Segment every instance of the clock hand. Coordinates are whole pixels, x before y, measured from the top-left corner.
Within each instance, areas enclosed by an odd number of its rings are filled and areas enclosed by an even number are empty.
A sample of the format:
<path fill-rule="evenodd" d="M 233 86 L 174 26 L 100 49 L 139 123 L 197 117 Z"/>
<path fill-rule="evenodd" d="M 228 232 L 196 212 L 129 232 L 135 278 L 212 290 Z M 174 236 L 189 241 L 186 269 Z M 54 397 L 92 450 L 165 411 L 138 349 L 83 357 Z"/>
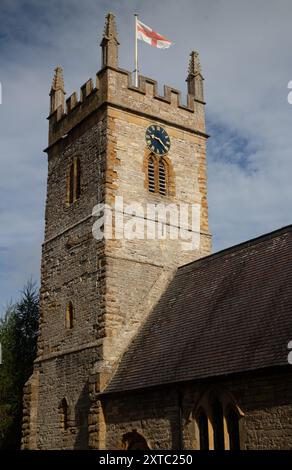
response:
<path fill-rule="evenodd" d="M 160 142 L 160 144 L 165 148 L 163 149 L 167 150 L 167 148 L 164 144 L 161 139 L 153 134 L 150 136 L 155 139 Z"/>
<path fill-rule="evenodd" d="M 160 140 L 161 144 L 164 148 L 166 150 L 168 150 L 164 143 Z"/>
<path fill-rule="evenodd" d="M 156 138 L 164 148 L 166 151 L 167 149 L 165 145 L 160 138 L 156 137 L 158 138 Z"/>

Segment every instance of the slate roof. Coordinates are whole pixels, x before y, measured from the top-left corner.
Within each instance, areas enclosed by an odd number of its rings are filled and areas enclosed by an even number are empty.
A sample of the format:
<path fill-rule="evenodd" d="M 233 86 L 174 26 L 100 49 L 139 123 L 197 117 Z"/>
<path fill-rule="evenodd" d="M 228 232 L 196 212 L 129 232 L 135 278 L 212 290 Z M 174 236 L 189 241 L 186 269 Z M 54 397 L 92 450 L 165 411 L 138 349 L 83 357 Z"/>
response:
<path fill-rule="evenodd" d="M 115 375 L 104 393 L 118 392 L 229 374 L 275 366 L 287 365 L 288 343 L 292 338 L 292 225 L 271 233 L 219 252 L 179 268 L 166 291 L 125 354 Z"/>

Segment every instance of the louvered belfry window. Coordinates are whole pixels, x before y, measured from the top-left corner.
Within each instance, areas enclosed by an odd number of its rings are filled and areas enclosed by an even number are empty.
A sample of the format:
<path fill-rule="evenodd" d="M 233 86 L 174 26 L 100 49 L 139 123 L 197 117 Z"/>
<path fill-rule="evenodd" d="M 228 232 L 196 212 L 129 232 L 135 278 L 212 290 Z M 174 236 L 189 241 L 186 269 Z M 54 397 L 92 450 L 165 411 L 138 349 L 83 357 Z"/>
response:
<path fill-rule="evenodd" d="M 155 191 L 155 168 L 154 161 L 152 157 L 150 157 L 148 163 L 148 188 L 150 192 L 154 193 Z"/>
<path fill-rule="evenodd" d="M 166 179 L 165 164 L 163 160 L 160 160 L 159 162 L 158 181 L 159 193 L 163 195 L 167 194 L 166 193 Z"/>
<path fill-rule="evenodd" d="M 163 195 L 167 195 L 167 169 L 165 161 L 156 157 L 151 155 L 148 161 L 148 188 L 149 192 L 153 193 L 157 193 Z"/>

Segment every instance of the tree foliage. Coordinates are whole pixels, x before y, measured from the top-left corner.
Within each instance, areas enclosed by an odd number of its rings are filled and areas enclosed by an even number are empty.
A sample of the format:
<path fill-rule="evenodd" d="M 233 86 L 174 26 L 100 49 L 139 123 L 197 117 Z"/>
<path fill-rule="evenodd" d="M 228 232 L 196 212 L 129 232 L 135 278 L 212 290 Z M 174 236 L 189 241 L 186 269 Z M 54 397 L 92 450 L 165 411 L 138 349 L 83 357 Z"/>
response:
<path fill-rule="evenodd" d="M 39 308 L 39 301 L 38 290 L 36 284 L 29 280 L 23 289 L 19 302 L 9 305 L 6 309 L 5 315 L 0 321 L 0 340 L 2 347 L 2 365 L 0 365 L 0 449 L 16 449 L 20 448 L 21 437 L 22 405 L 23 388 L 25 383 L 31 374 L 33 369 L 33 362 L 36 356 L 37 339 Z"/>

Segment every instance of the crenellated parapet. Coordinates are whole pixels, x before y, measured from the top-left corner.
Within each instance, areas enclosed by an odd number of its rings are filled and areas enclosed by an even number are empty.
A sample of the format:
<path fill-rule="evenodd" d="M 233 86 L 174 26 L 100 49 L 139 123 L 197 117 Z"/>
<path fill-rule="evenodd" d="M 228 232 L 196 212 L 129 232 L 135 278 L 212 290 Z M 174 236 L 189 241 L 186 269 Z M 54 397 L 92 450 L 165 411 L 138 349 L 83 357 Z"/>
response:
<path fill-rule="evenodd" d="M 157 81 L 143 76 L 139 76 L 138 87 L 134 86 L 131 72 L 118 68 L 118 38 L 114 14 L 110 13 L 106 17 L 105 27 L 101 44 L 102 54 L 101 69 L 96 75 L 95 83 L 91 78 L 81 87 L 79 95 L 75 92 L 65 101 L 65 94 L 63 72 L 60 66 L 56 68 L 50 95 L 51 99 L 49 122 L 49 146 L 66 137 L 69 132 L 82 121 L 102 107 L 107 106 L 117 107 L 130 112 L 143 115 L 149 119 L 158 122 L 169 123 L 196 133 L 205 133 L 205 124 L 203 90 L 203 78 L 198 53 L 193 51 L 190 58 L 187 81 L 188 89 L 186 104 L 183 104 L 180 91 L 165 85 L 163 95 L 159 95 Z"/>
<path fill-rule="evenodd" d="M 196 133 L 205 135 L 205 123 L 203 89 L 203 78 L 198 53 L 193 51 L 190 56 L 188 75 L 187 79 L 188 89 L 186 104 L 183 104 L 180 91 L 165 85 L 163 95 L 158 94 L 158 86 L 156 81 L 139 75 L 138 86 L 134 86 L 131 72 L 118 68 L 118 48 L 119 44 L 114 13 L 109 13 L 106 17 L 106 21 L 101 46 L 102 53 L 101 64 L 101 69 L 96 75 L 95 83 L 91 78 L 81 87 L 79 95 L 74 91 L 65 102 L 65 91 L 63 75 L 63 70 L 59 65 L 56 69 L 50 93 L 49 140 L 49 147 L 67 136 L 77 125 L 99 109 L 105 106 L 117 107 L 129 112 L 140 114 L 151 120 L 158 122 L 169 123 Z"/>
<path fill-rule="evenodd" d="M 204 102 L 199 100 L 189 93 L 187 97 L 187 103 L 183 105 L 181 91 L 165 85 L 163 94 L 159 95 L 157 81 L 143 76 L 139 76 L 138 88 L 132 84 L 132 74 L 128 71 L 111 67 L 104 67 L 97 73 L 95 82 L 90 78 L 80 89 L 80 93 L 74 92 L 67 98 L 65 107 L 61 105 L 49 115 L 49 146 L 65 136 L 77 125 L 98 109 L 106 105 L 120 108 L 130 112 L 141 114 L 155 121 L 159 120 L 167 125 L 168 122 L 198 133 L 205 133 L 204 110 Z"/>
<path fill-rule="evenodd" d="M 79 94 L 75 91 L 68 97 L 64 106 L 59 106 L 56 110 L 52 112 L 48 118 L 49 120 L 49 146 L 53 144 L 60 139 L 64 138 L 69 132 L 85 118 L 101 106 L 102 102 L 100 93 L 99 92 L 99 80 L 97 76 L 95 84 L 91 78 L 81 86 Z"/>

